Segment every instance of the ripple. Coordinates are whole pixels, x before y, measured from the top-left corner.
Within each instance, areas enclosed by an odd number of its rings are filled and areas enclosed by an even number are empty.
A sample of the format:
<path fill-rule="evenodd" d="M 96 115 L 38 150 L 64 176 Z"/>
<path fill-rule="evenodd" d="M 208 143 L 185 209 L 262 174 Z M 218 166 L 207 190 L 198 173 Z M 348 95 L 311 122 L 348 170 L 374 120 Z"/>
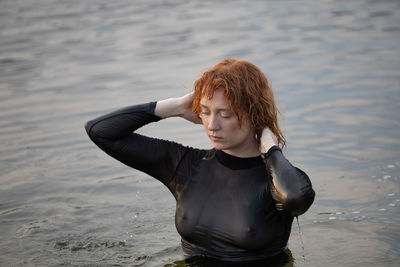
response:
<path fill-rule="evenodd" d="M 287 155 L 294 164 L 302 165 L 310 176 L 319 197 L 304 217 L 305 244 L 319 257 L 309 256 L 311 266 L 355 266 L 368 264 L 379 267 L 384 256 L 386 265 L 396 265 L 398 245 L 399 173 L 399 78 L 399 3 L 395 1 L 314 1 L 283 3 L 279 1 L 233 1 L 228 8 L 226 1 L 135 1 L 135 5 L 127 1 L 100 2 L 92 1 L 36 1 L 1 1 L 0 76 L 0 170 L 0 209 L 2 236 L 0 247 L 6 266 L 25 265 L 39 266 L 76 265 L 93 266 L 132 265 L 159 266 L 181 259 L 182 253 L 173 220 L 175 203 L 168 190 L 144 174 L 128 169 L 105 155 L 88 140 L 82 126 L 86 120 L 123 106 L 181 95 L 192 87 L 193 81 L 205 68 L 225 57 L 243 58 L 256 63 L 269 77 L 284 116 L 281 125 L 288 139 Z M 191 146 L 209 146 L 199 129 L 171 120 L 161 125 L 145 127 L 146 134 L 172 139 Z M 300 259 L 300 253 L 294 248 L 294 257 Z"/>
<path fill-rule="evenodd" d="M 90 252 L 97 250 L 100 250 L 116 248 L 124 248 L 128 246 L 125 241 L 114 241 L 106 240 L 104 241 L 98 240 L 91 238 L 87 238 L 84 240 L 76 240 L 75 238 L 69 237 L 67 238 L 62 239 L 55 241 L 54 242 L 54 248 L 61 250 L 65 249 L 74 252 L 78 251 L 83 250 Z"/>

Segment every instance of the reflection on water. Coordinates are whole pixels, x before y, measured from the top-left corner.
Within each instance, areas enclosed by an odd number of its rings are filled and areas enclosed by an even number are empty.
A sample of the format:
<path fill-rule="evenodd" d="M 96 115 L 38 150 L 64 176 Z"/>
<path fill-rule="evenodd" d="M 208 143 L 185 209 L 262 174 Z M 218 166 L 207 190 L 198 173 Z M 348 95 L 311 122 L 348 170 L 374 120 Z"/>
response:
<path fill-rule="evenodd" d="M 293 267 L 294 261 L 290 250 L 286 249 L 284 253 L 281 254 L 268 259 L 268 260 L 257 261 L 245 262 L 225 262 L 216 260 L 211 258 L 199 257 L 193 257 L 182 260 L 176 261 L 171 264 L 169 263 L 164 265 L 164 267 L 211 267 L 215 266 L 222 267 L 245 267 L 249 266 L 256 267 Z"/>
<path fill-rule="evenodd" d="M 287 158 L 309 173 L 317 193 L 317 199 L 309 212 L 299 218 L 302 237 L 294 224 L 289 245 L 293 257 L 286 266 L 349 266 L 353 265 L 394 266 L 399 262 L 400 221 L 399 217 L 400 195 L 400 123 L 398 117 L 400 98 L 399 24 L 400 10 L 398 1 L 243 1 L 157 1 L 57 1 L 53 0 L 25 1 L 0 1 L 0 234 L 0 266 L 37 265 L 81 265 L 194 266 L 184 260 L 174 225 L 174 200 L 166 188 L 146 175 L 127 168 L 105 155 L 88 140 L 82 124 L 87 120 L 121 106 L 185 94 L 201 71 L 228 56 L 250 60 L 264 70 L 273 85 L 283 115 L 282 125 L 288 140 Z M 178 119 L 170 119 L 141 129 L 142 133 L 173 140 L 196 147 L 210 147 L 200 126 L 191 125 Z M 304 262 L 302 246 L 301 237 L 304 243 Z"/>

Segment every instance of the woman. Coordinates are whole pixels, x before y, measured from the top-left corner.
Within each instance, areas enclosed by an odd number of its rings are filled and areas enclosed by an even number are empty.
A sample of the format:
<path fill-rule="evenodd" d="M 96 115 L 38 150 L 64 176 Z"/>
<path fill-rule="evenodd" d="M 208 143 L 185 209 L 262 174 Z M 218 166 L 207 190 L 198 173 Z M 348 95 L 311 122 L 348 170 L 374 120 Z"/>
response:
<path fill-rule="evenodd" d="M 285 144 L 285 139 L 279 127 L 277 117 L 278 113 L 272 91 L 264 74 L 254 65 L 246 61 L 227 59 L 220 62 L 204 73 L 200 79 L 195 82 L 194 92 L 179 98 L 172 98 L 161 101 L 127 107 L 88 122 L 85 127 L 90 138 L 106 153 L 127 165 L 151 175 L 166 185 L 176 199 L 176 227 L 181 237 L 183 251 L 189 256 L 204 256 L 225 261 L 249 261 L 265 259 L 280 254 L 286 249 L 293 218 L 305 212 L 313 202 L 315 195 L 308 177 L 303 171 L 291 165 L 283 155 L 281 151 Z M 143 136 L 132 132 L 146 124 L 170 117 L 181 117 L 195 123 L 202 123 L 213 145 L 212 149 L 204 150 L 188 147 L 169 141 Z"/>

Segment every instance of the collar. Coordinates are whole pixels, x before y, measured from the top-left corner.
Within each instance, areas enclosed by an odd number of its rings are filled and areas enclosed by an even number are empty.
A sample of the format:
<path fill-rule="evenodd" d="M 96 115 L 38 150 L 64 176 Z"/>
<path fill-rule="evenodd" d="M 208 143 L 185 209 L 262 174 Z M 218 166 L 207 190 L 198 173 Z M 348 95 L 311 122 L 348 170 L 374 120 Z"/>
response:
<path fill-rule="evenodd" d="M 217 150 L 215 154 L 216 157 L 219 162 L 225 166 L 231 169 L 236 170 L 252 168 L 264 165 L 264 163 L 261 156 L 243 158 L 234 156 L 226 153 L 221 150 Z"/>

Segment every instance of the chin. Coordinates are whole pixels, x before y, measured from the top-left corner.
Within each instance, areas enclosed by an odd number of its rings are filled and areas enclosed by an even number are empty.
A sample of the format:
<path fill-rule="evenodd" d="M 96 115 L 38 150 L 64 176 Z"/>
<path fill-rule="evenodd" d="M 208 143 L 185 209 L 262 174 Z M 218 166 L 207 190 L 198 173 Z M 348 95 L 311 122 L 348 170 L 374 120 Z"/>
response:
<path fill-rule="evenodd" d="M 219 144 L 217 144 L 213 143 L 213 148 L 218 149 L 216 150 L 221 150 L 226 149 L 223 145 Z"/>

